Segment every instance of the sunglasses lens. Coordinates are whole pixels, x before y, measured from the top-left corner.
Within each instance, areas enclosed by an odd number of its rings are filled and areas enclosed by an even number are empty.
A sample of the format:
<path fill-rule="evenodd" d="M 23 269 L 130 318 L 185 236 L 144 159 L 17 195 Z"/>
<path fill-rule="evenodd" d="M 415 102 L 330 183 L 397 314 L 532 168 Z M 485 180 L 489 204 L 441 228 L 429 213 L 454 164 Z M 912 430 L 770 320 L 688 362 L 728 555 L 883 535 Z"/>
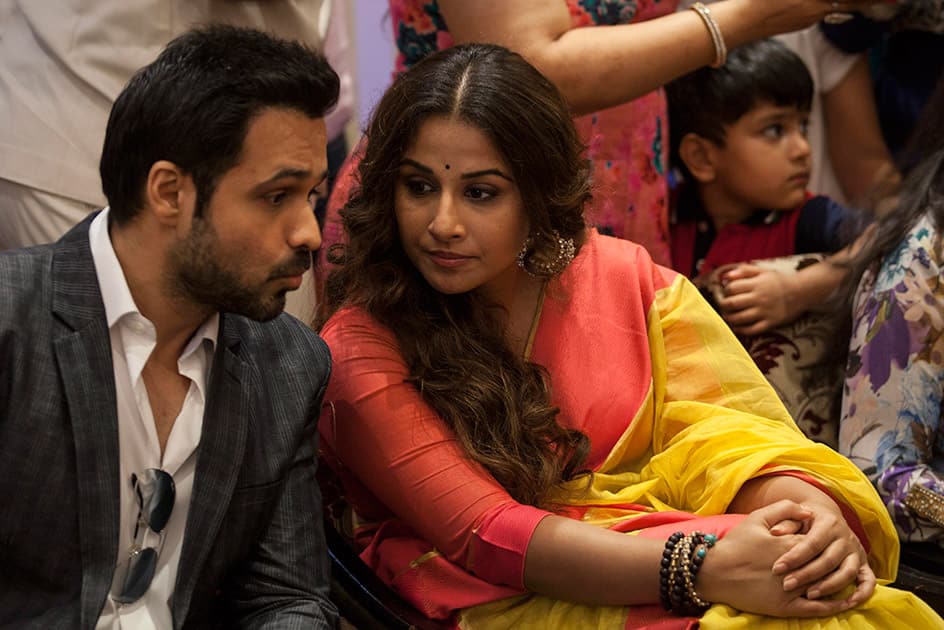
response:
<path fill-rule="evenodd" d="M 175 485 L 172 476 L 161 469 L 151 468 L 145 470 L 139 475 L 133 475 L 132 480 L 142 515 L 151 530 L 158 534 L 164 529 L 171 514 L 175 500 Z"/>
<path fill-rule="evenodd" d="M 129 604 L 139 600 L 148 589 L 154 576 L 158 555 L 154 549 L 146 548 L 132 555 L 129 559 L 124 576 L 116 576 L 116 587 L 113 591 L 112 598 L 117 602 L 123 604 Z"/>

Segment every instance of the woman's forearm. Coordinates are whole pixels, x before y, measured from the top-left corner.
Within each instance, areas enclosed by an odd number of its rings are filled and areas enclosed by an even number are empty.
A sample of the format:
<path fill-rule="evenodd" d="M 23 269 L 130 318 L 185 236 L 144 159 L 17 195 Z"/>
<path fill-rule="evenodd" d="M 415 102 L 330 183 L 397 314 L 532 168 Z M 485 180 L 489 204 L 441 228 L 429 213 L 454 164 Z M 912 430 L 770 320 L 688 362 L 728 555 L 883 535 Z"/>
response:
<path fill-rule="evenodd" d="M 842 511 L 837 503 L 827 494 L 813 485 L 793 476 L 785 475 L 770 475 L 753 479 L 745 483 L 728 507 L 728 513 L 747 514 L 781 500 L 788 499 L 804 505 L 819 506 L 841 515 Z"/>
<path fill-rule="evenodd" d="M 571 28 L 571 18 L 564 0 L 475 0 L 439 0 L 439 7 L 455 43 L 490 42 L 506 46 L 523 54 L 557 85 L 576 114 L 585 114 L 628 102 L 686 73 L 713 62 L 716 54 L 709 32 L 702 20 L 694 11 L 684 11 L 636 23 L 586 28 Z M 808 26 L 821 17 L 829 3 L 812 0 L 781 0 L 777 2 L 759 2 L 755 0 L 724 0 L 710 4 L 710 11 L 719 27 L 728 49 L 767 36 Z"/>
<path fill-rule="evenodd" d="M 665 541 L 624 534 L 566 518 L 552 515 L 544 518 L 534 531 L 526 554 L 524 574 L 524 583 L 528 590 L 559 599 L 599 605 L 627 605 L 659 602 L 659 568 Z"/>
<path fill-rule="evenodd" d="M 874 99 L 867 58 L 863 53 L 839 84 L 823 96 L 823 108 L 828 151 L 833 169 L 847 199 L 856 202 L 861 200 L 881 181 L 886 179 L 897 180 L 896 169 L 881 134 Z"/>

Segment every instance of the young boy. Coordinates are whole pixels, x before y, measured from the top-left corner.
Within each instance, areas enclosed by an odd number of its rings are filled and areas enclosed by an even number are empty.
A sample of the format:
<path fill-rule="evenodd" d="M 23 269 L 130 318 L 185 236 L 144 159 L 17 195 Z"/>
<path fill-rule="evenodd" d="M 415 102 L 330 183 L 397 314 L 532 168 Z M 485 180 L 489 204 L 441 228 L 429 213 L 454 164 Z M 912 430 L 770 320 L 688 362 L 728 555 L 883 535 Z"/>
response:
<path fill-rule="evenodd" d="M 812 79 L 802 60 L 779 41 L 763 40 L 734 49 L 723 67 L 701 69 L 668 84 L 672 160 L 683 176 L 671 228 L 673 267 L 692 278 L 705 279 L 718 267 L 752 260 L 806 253 L 834 253 L 841 249 L 840 226 L 852 213 L 824 196 L 813 196 L 806 190 L 811 170 L 811 154 L 806 135 L 813 89 Z M 830 264 L 812 265 L 792 275 L 741 263 L 721 276 L 724 295 L 716 304 L 736 333 L 751 335 L 788 322 L 830 295 L 842 280 L 845 270 Z"/>

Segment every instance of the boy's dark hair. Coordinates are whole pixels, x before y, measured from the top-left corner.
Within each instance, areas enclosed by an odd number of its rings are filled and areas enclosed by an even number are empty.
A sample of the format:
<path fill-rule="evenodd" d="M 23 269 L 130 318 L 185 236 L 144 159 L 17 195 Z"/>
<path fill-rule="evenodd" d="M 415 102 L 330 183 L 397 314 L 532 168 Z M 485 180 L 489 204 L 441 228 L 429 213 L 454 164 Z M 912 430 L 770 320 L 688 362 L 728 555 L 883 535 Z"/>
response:
<path fill-rule="evenodd" d="M 253 29 L 216 25 L 190 31 L 172 40 L 154 62 L 138 71 L 117 98 L 109 117 L 100 165 L 103 190 L 109 202 L 111 220 L 120 225 L 129 222 L 143 206 L 144 186 L 153 163 L 168 159 L 193 177 L 197 192 L 196 209 L 198 216 L 212 196 L 219 177 L 238 163 L 251 120 L 267 107 L 294 109 L 316 119 L 323 116 L 337 101 L 340 79 L 322 55 L 298 43 L 282 40 Z"/>
<path fill-rule="evenodd" d="M 778 106 L 795 106 L 803 112 L 811 109 L 814 87 L 812 78 L 803 60 L 781 42 L 769 38 L 741 46 L 731 51 L 725 64 L 719 68 L 704 67 L 674 80 L 666 86 L 669 110 L 670 160 L 688 178 L 690 174 L 679 156 L 680 141 L 690 132 L 724 147 L 726 126 L 733 124 L 760 103 L 771 103 Z"/>

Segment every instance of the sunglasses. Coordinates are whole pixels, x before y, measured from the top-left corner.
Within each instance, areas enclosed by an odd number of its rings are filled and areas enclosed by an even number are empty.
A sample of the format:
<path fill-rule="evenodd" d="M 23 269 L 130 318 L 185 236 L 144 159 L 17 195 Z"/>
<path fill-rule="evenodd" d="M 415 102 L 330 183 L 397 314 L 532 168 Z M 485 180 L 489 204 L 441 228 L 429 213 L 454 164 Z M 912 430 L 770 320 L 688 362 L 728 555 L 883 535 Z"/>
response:
<path fill-rule="evenodd" d="M 139 474 L 132 474 L 131 479 L 132 486 L 139 508 L 127 561 L 120 563 L 116 569 L 110 597 L 119 604 L 130 604 L 141 598 L 147 591 L 153 579 L 163 540 L 163 534 L 157 549 L 150 547 L 142 547 L 143 539 L 148 529 L 157 534 L 162 534 L 172 512 L 175 500 L 175 484 L 171 475 L 161 469 L 149 468 Z"/>

